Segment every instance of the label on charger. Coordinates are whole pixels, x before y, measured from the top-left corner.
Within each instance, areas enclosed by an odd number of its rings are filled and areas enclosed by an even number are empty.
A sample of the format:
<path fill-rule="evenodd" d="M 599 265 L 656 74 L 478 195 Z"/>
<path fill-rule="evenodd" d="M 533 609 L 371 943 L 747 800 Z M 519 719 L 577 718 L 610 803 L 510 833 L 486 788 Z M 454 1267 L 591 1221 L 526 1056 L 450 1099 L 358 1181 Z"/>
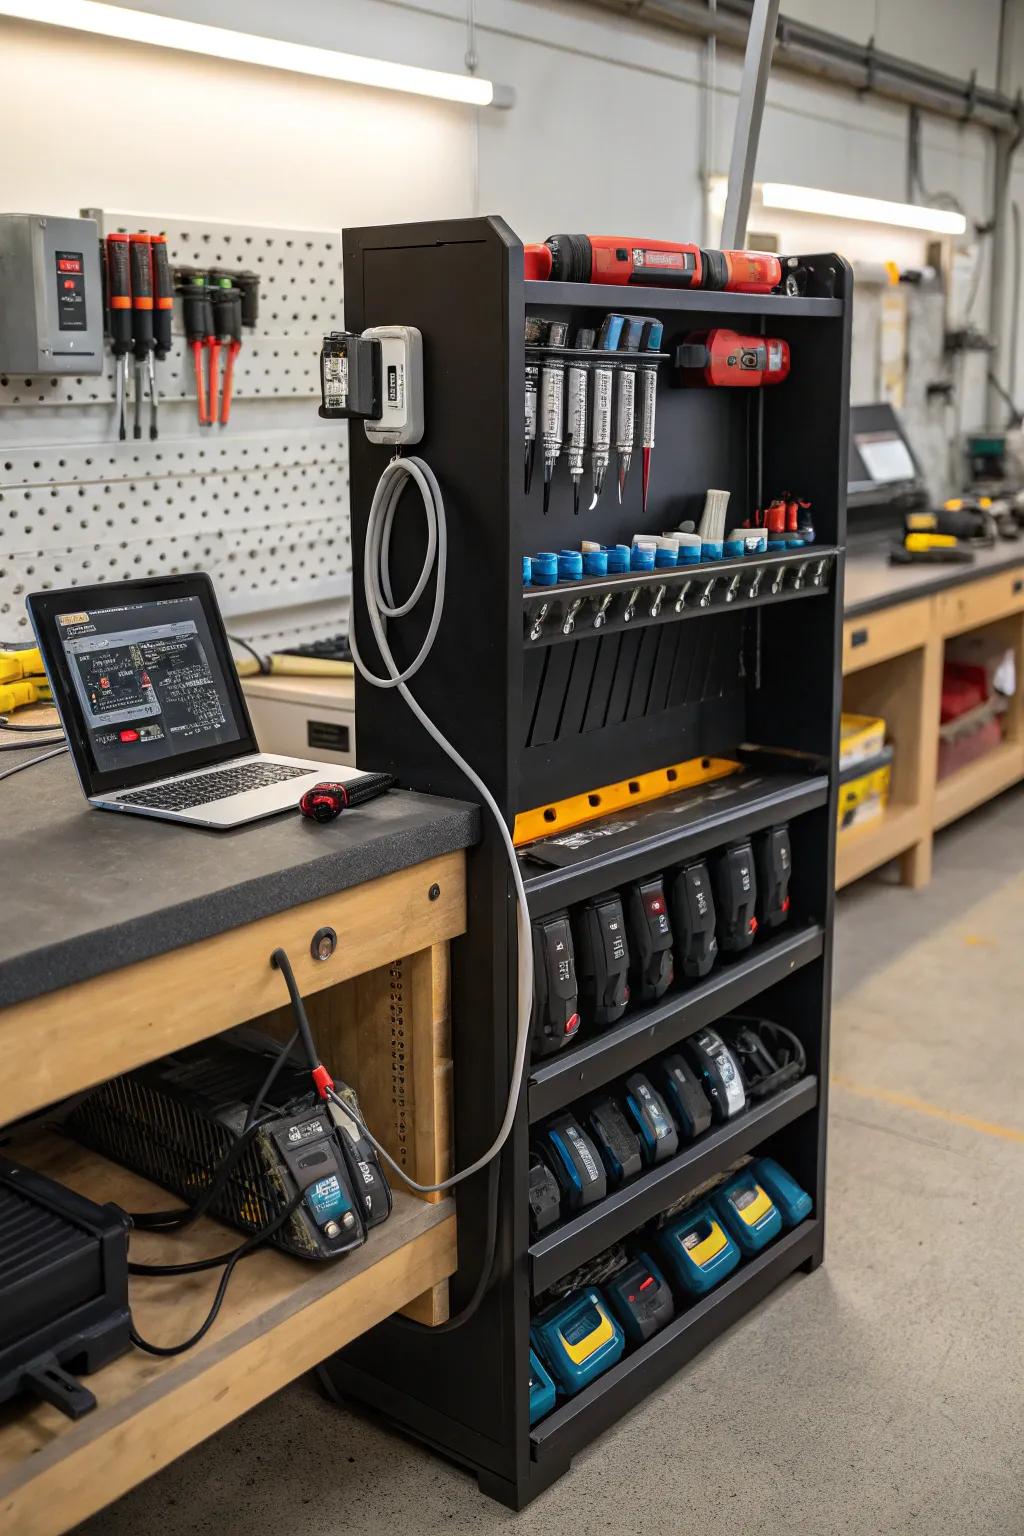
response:
<path fill-rule="evenodd" d="M 600 1173 L 586 1143 L 574 1127 L 568 1125 L 565 1132 L 572 1143 L 592 1182 L 599 1179 Z"/>
<path fill-rule="evenodd" d="M 635 389 L 636 371 L 630 367 L 620 370 L 617 412 L 617 443 L 622 449 L 632 446 L 635 415 Z"/>
<path fill-rule="evenodd" d="M 405 383 L 403 366 L 399 364 L 388 364 L 386 372 L 386 396 L 388 404 L 393 407 L 404 408 Z"/>
<path fill-rule="evenodd" d="M 347 403 L 349 392 L 349 361 L 347 355 L 339 353 L 325 353 L 323 360 L 323 390 L 324 404 L 328 407 L 343 408 Z"/>

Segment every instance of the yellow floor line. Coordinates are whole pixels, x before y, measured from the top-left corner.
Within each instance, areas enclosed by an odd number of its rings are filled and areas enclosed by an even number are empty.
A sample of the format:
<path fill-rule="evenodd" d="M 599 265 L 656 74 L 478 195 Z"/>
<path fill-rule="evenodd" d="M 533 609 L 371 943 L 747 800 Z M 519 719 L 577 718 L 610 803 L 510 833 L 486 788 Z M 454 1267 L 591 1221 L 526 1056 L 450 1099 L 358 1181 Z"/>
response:
<path fill-rule="evenodd" d="M 830 1078 L 831 1084 L 863 1098 L 915 1111 L 922 1114 L 974 1130 L 982 1134 L 1024 1145 L 1024 1131 L 937 1106 L 912 1096 L 880 1088 L 869 1087 L 855 1082 L 841 1075 L 833 1074 Z"/>

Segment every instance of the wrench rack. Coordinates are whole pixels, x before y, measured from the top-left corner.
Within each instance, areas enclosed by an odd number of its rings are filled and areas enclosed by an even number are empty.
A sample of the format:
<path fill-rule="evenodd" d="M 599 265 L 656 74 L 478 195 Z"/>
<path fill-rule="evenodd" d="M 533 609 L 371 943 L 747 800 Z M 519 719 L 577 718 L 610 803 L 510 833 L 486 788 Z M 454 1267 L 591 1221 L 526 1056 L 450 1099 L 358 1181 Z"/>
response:
<path fill-rule="evenodd" d="M 385 1323 L 325 1367 L 337 1388 L 473 1470 L 485 1492 L 519 1508 L 568 1470 L 572 1456 L 797 1269 L 823 1260 L 835 793 L 828 768 L 837 750 L 849 387 L 850 271 L 838 256 L 799 257 L 811 276 L 801 297 L 524 281 L 522 244 L 502 219 L 483 218 L 347 231 L 344 237 L 346 323 L 351 330 L 401 321 L 422 331 L 426 422 L 421 452 L 442 485 L 448 521 L 447 599 L 430 659 L 413 680 L 415 697 L 487 784 L 510 826 L 516 816 L 615 785 L 630 791 L 646 774 L 691 760 L 744 757 L 744 771 L 586 825 L 572 849 L 546 844 L 520 850 L 531 916 L 552 912 L 785 821 L 794 851 L 790 922 L 700 984 L 631 1011 L 608 1032 L 582 1026 L 578 1043 L 533 1066 L 501 1168 L 497 1259 L 492 1286 L 474 1317 L 449 1335 L 416 1334 Z M 531 1429 L 528 1408 L 530 1319 L 544 1287 L 734 1160 L 740 1150 L 774 1154 L 815 1198 L 814 1216 Z M 784 1021 L 802 1038 L 809 1072 L 793 1094 L 685 1149 L 663 1174 L 644 1175 L 603 1204 L 531 1241 L 527 1197 L 530 1121 L 570 1105 L 589 1084 L 609 1084 L 729 1012 L 749 1007 Z M 603 496 L 576 515 L 565 453 L 556 461 L 545 515 L 539 444 L 530 494 L 523 487 L 525 367 L 546 357 L 524 345 L 528 319 L 565 322 L 570 338 L 624 308 L 661 319 L 655 440 L 646 513 L 637 444 L 620 504 L 612 466 Z M 505 851 L 487 815 L 468 866 L 470 929 L 452 953 L 455 1161 L 462 1167 L 489 1146 L 504 1114 L 515 1035 L 515 912 Z M 799 550 L 523 591 L 523 553 L 621 543 L 700 518 L 708 487 L 729 491 L 728 532 L 784 492 L 812 503 L 816 543 Z M 396 773 L 403 786 L 466 798 L 472 790 L 391 691 L 372 690 L 356 678 L 361 767 Z M 686 335 L 719 326 L 787 340 L 794 361 L 787 381 L 768 389 L 700 388 L 682 384 L 670 364 Z M 350 431 L 355 631 L 368 665 L 380 669 L 360 592 L 367 510 L 389 451 Z M 458 1188 L 460 1270 L 453 1283 L 453 1311 L 473 1293 L 489 1234 L 486 1178 Z M 407 493 L 397 511 L 391 561 L 396 593 L 409 593 L 419 574 L 426 536 L 418 498 Z M 415 659 L 427 619 L 417 614 L 388 627 L 399 665 Z M 569 348 L 552 351 L 567 366 L 584 355 Z"/>
<path fill-rule="evenodd" d="M 816 548 L 811 552 L 777 553 L 645 573 L 634 573 L 523 591 L 524 636 L 528 646 L 554 644 L 594 632 L 613 633 L 628 626 L 635 628 L 698 616 L 712 609 L 731 607 L 738 612 L 796 598 L 817 596 L 828 590 L 837 550 Z"/>

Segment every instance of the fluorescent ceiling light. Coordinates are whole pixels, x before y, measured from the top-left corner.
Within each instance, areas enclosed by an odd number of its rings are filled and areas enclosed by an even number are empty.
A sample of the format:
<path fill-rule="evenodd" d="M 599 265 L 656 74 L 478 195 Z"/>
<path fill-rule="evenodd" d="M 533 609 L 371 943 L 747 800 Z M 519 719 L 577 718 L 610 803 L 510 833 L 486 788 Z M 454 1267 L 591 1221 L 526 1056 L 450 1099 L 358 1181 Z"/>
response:
<path fill-rule="evenodd" d="M 761 203 L 764 207 L 859 221 L 895 225 L 943 234 L 962 235 L 966 230 L 966 217 L 953 210 L 901 203 L 794 185 L 766 182 L 760 188 Z"/>
<path fill-rule="evenodd" d="M 125 8 L 95 0 L 0 0 L 0 15 L 141 43 L 330 79 L 479 106 L 510 106 L 515 98 L 511 89 L 479 77 L 444 72 L 270 38 Z"/>

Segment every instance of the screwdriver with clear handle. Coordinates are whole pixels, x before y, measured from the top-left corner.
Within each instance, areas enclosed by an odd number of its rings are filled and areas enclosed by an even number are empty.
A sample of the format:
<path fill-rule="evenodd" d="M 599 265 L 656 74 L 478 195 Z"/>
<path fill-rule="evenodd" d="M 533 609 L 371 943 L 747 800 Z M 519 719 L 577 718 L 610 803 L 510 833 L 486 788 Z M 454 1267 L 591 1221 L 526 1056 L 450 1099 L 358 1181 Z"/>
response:
<path fill-rule="evenodd" d="M 655 444 L 655 425 L 657 382 L 657 362 L 650 362 L 640 367 L 641 405 L 642 484 L 642 503 L 644 514 L 647 509 L 652 451 Z M 640 346 L 641 355 L 660 352 L 663 336 L 663 324 L 659 320 L 648 318 L 645 323 Z"/>
<path fill-rule="evenodd" d="M 588 432 L 588 388 L 589 364 L 584 360 L 570 363 L 567 381 L 567 414 L 566 431 L 568 466 L 573 485 L 573 515 L 579 515 L 580 488 L 584 472 L 584 461 Z M 577 331 L 574 346 L 576 350 L 590 350 L 594 347 L 595 331 L 584 328 Z"/>
<path fill-rule="evenodd" d="M 598 363 L 593 370 L 593 400 L 591 434 L 591 468 L 593 492 L 590 511 L 596 507 L 601 494 L 610 458 L 612 423 L 613 369 L 609 360 L 609 365 Z M 596 350 L 611 354 L 617 349 L 625 319 L 621 314 L 611 313 L 603 319 L 596 341 Z"/>
<path fill-rule="evenodd" d="M 544 461 L 543 511 L 546 516 L 549 509 L 552 476 L 562 447 L 564 406 L 565 362 L 561 356 L 547 356 L 542 367 L 540 385 L 540 430 L 542 438 Z M 564 349 L 568 336 L 568 322 L 551 322 L 548 327 L 545 345 Z"/>
<path fill-rule="evenodd" d="M 622 363 L 618 370 L 618 392 L 616 412 L 616 450 L 618 465 L 618 499 L 621 506 L 627 474 L 630 466 L 635 428 L 635 400 L 637 369 L 632 363 Z M 644 317 L 626 315 L 617 351 L 630 354 L 639 352 L 645 321 Z"/>

